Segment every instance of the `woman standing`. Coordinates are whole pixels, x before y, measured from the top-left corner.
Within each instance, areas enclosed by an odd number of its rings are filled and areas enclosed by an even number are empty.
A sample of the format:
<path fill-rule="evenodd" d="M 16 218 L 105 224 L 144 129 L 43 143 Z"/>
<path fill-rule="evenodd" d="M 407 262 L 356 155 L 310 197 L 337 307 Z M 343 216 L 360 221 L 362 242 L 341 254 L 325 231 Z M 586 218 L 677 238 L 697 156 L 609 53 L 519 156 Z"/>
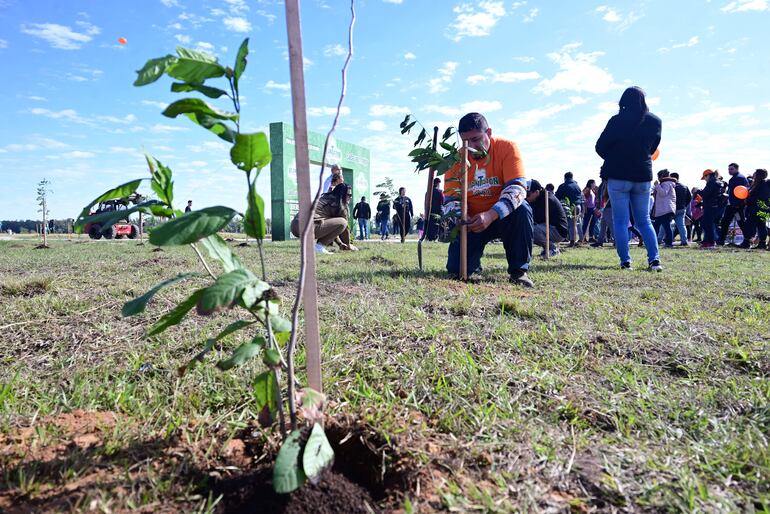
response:
<path fill-rule="evenodd" d="M 594 179 L 590 179 L 582 191 L 584 202 L 584 207 L 585 213 L 583 219 L 582 229 L 583 233 L 583 241 L 587 240 L 592 243 L 595 242 L 595 237 L 597 217 L 595 212 L 596 208 L 596 193 L 598 188 Z"/>
<path fill-rule="evenodd" d="M 633 214 L 636 227 L 642 236 L 647 253 L 649 270 L 662 271 L 656 235 L 651 224 L 649 205 L 652 182 L 652 155 L 660 144 L 662 124 L 661 119 L 649 112 L 643 90 L 638 87 L 631 87 L 625 90 L 619 101 L 619 113 L 611 118 L 598 140 L 596 144 L 596 151 L 604 160 L 600 176 L 608 182 L 608 191 L 613 210 L 613 221 L 617 251 L 622 269 L 631 268 L 631 259 L 629 251 L 628 228 L 631 211 Z"/>
<path fill-rule="evenodd" d="M 703 233 L 701 248 L 709 249 L 716 248 L 716 241 L 718 237 L 717 225 L 722 216 L 724 200 L 722 198 L 726 189 L 726 185 L 721 179 L 717 170 L 706 169 L 703 173 L 702 180 L 706 181 L 706 185 L 703 189 L 700 194 L 702 200 L 703 214 L 701 221 Z"/>

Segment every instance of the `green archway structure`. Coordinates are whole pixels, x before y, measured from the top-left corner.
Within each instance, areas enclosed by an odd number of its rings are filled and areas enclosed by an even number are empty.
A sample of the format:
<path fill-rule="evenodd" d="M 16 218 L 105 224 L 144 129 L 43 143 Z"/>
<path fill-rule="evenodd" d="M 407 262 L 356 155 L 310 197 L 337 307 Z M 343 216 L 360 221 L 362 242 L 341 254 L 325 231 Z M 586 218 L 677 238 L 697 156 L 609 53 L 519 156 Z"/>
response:
<path fill-rule="evenodd" d="M 291 238 L 290 229 L 291 221 L 298 211 L 298 198 L 295 157 L 295 146 L 293 126 L 280 122 L 270 124 L 270 143 L 272 155 L 271 168 L 271 199 L 272 237 L 274 241 L 283 241 Z M 353 203 L 357 203 L 363 195 L 369 200 L 371 194 L 370 179 L 370 153 L 368 149 L 354 144 L 332 138 L 329 145 L 326 162 L 327 168 L 336 163 L 342 168 L 345 182 L 353 186 Z M 311 192 L 315 194 L 318 183 L 317 179 L 322 157 L 325 135 L 309 131 L 308 136 L 311 167 Z"/>

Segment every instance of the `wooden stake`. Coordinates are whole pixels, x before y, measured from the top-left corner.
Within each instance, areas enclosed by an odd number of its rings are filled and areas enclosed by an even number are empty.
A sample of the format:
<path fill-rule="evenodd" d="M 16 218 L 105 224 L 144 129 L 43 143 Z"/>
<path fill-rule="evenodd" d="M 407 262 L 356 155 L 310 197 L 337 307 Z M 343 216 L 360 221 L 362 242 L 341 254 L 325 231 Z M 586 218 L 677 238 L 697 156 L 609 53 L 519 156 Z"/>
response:
<path fill-rule="evenodd" d="M 464 281 L 468 281 L 467 256 L 467 232 L 468 198 L 468 183 L 467 179 L 468 165 L 467 157 L 468 155 L 468 143 L 464 139 L 460 154 L 461 164 L 461 215 L 460 238 L 460 278 Z"/>
<path fill-rule="evenodd" d="M 288 39 L 295 148 L 296 169 L 299 198 L 299 217 L 300 233 L 305 233 L 305 229 L 312 220 L 311 204 L 313 200 L 310 184 L 310 167 L 308 151 L 308 142 L 301 25 L 300 19 L 299 0 L 286 0 L 285 7 Z M 309 386 L 317 391 L 322 392 L 321 373 L 321 362 L 318 304 L 318 295 L 314 247 L 314 231 L 311 226 L 301 244 L 304 255 L 306 270 L 304 282 L 303 304 L 305 327 L 305 345 L 308 381 Z M 291 369 L 287 380 L 292 381 L 294 377 Z"/>
<path fill-rule="evenodd" d="M 546 188 L 543 191 L 545 195 L 545 257 L 546 261 L 550 256 L 550 231 L 549 208 L 549 192 Z"/>
<path fill-rule="evenodd" d="M 432 200 L 433 194 L 433 183 L 435 175 L 435 169 L 432 165 L 429 169 L 428 183 L 425 201 L 425 220 L 423 233 L 418 242 L 418 266 L 421 272 L 423 270 L 422 249 L 422 244 L 428 233 L 431 221 Z M 438 126 L 434 126 L 432 146 L 434 153 L 437 147 Z"/>

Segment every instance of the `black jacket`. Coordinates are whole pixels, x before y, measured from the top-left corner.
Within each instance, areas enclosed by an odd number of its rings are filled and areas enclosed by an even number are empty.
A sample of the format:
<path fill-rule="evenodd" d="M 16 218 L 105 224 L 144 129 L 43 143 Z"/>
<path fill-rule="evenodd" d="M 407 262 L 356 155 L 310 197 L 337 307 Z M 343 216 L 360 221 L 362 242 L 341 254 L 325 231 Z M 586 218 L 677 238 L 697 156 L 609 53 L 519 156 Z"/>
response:
<path fill-rule="evenodd" d="M 398 196 L 393 203 L 393 207 L 398 215 L 404 214 L 407 219 L 411 218 L 413 215 L 413 208 L 412 204 L 411 199 L 405 196 L 404 197 Z"/>
<path fill-rule="evenodd" d="M 565 239 L 568 235 L 568 222 L 566 214 L 560 201 L 555 197 L 553 193 L 548 192 L 549 224 L 555 227 L 560 235 Z M 533 217 L 533 224 L 545 223 L 545 195 L 541 194 L 546 191 L 544 189 L 531 206 Z"/>
<path fill-rule="evenodd" d="M 761 201 L 770 207 L 770 180 L 765 180 L 758 184 L 755 184 L 753 189 L 750 190 L 748 198 L 746 199 L 747 211 L 754 213 L 758 212 L 760 208 L 757 201 Z"/>
<path fill-rule="evenodd" d="M 571 204 L 578 204 L 582 205 L 584 201 L 581 188 L 575 180 L 569 180 L 561 184 L 557 189 L 555 195 L 558 200 L 562 201 L 566 198 L 568 198 Z"/>
<path fill-rule="evenodd" d="M 380 213 L 380 219 L 388 219 L 390 216 L 390 202 L 387 200 L 381 200 L 377 206 L 377 212 Z"/>
<path fill-rule="evenodd" d="M 749 187 L 749 183 L 747 179 L 742 173 L 737 173 L 729 179 L 728 186 L 728 201 L 730 205 L 739 206 L 744 205 L 744 200 L 741 200 L 735 197 L 733 193 L 736 186 L 742 185 L 748 188 Z"/>
<path fill-rule="evenodd" d="M 675 187 L 676 199 L 676 210 L 686 209 L 692 200 L 692 196 L 691 192 L 688 187 L 687 187 L 682 184 L 677 182 Z"/>
<path fill-rule="evenodd" d="M 726 189 L 726 184 L 721 179 L 717 179 L 713 174 L 708 177 L 706 185 L 701 192 L 702 204 L 704 208 L 716 209 L 723 206 L 721 197 L 723 196 Z"/>
<path fill-rule="evenodd" d="M 367 202 L 363 201 L 355 205 L 353 212 L 353 218 L 356 219 L 367 219 L 367 220 L 371 218 L 371 210 L 370 206 Z"/>
<path fill-rule="evenodd" d="M 658 147 L 661 139 L 662 121 L 652 113 L 646 113 L 640 122 L 631 116 L 618 114 L 611 118 L 598 140 L 595 147 L 596 151 L 604 160 L 600 175 L 604 179 L 617 179 L 635 182 L 643 182 L 652 181 L 652 155 Z"/>

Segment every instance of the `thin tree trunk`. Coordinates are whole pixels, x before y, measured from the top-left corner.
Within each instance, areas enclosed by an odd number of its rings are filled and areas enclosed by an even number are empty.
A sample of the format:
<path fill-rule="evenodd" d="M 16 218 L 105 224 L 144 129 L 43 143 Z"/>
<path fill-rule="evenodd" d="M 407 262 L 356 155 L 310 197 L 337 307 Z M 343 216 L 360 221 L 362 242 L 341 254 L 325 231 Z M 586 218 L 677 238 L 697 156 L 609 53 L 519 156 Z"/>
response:
<path fill-rule="evenodd" d="M 467 179 L 468 163 L 467 159 L 468 153 L 468 142 L 464 139 L 460 154 L 461 162 L 461 212 L 460 243 L 460 259 L 459 263 L 461 280 L 467 281 L 468 277 L 467 260 L 467 236 L 468 194 L 468 183 Z"/>
<path fill-rule="evenodd" d="M 550 238 L 549 201 L 549 190 L 543 190 L 545 197 L 545 257 L 546 261 L 550 256 Z"/>

